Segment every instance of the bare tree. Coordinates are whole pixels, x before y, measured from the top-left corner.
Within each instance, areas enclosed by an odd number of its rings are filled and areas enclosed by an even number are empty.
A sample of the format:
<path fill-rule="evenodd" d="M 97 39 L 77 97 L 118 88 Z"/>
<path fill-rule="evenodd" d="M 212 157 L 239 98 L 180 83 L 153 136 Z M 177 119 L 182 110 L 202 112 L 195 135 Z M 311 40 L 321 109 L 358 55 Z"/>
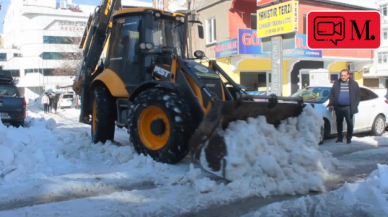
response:
<path fill-rule="evenodd" d="M 67 44 L 65 45 L 59 45 L 60 50 L 62 51 L 60 54 L 60 62 L 59 67 L 55 68 L 53 72 L 54 75 L 67 76 L 73 76 L 77 75 L 81 66 L 82 62 L 82 58 L 83 54 L 81 49 L 78 48 L 79 43 L 81 37 L 67 37 L 63 40 L 67 40 Z"/>

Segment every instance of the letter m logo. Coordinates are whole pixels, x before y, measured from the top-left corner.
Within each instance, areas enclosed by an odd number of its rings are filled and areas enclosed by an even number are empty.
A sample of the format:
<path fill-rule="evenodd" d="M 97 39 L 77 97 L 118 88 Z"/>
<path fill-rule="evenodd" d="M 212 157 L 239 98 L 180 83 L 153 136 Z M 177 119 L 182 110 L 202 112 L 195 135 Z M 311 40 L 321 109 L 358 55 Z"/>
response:
<path fill-rule="evenodd" d="M 352 36 L 350 40 L 354 40 L 354 33 L 356 33 L 358 39 L 361 40 L 361 38 L 365 30 L 365 36 L 364 40 L 371 40 L 370 37 L 369 32 L 370 34 L 370 21 L 372 20 L 366 20 L 363 27 L 361 33 L 360 31 L 357 24 L 355 20 L 351 20 L 352 26 Z M 374 40 L 374 38 L 376 37 L 372 36 L 372 40 Z"/>

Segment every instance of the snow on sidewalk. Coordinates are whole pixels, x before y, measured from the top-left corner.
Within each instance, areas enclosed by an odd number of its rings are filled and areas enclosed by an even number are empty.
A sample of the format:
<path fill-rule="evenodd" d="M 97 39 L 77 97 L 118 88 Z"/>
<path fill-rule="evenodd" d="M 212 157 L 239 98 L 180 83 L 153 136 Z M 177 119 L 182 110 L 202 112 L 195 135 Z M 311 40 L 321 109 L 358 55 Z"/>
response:
<path fill-rule="evenodd" d="M 110 143 L 102 144 L 92 144 L 88 133 L 83 130 L 62 128 L 62 123 L 46 118 L 53 115 L 30 114 L 36 118 L 28 119 L 30 128 L 6 128 L 0 124 L 0 204 L 13 203 L 18 201 L 33 200 L 44 197 L 46 202 L 54 202 L 56 197 L 66 195 L 70 196 L 82 192 L 103 192 L 105 196 L 88 195 L 86 199 L 41 205 L 0 212 L 0 216 L 14 216 L 27 213 L 32 216 L 43 212 L 47 215 L 70 216 L 98 216 L 97 210 L 103 214 L 120 213 L 124 206 L 130 214 L 148 213 L 150 215 L 167 214 L 165 215 L 197 211 L 206 207 L 256 195 L 260 196 L 304 194 L 311 190 L 324 191 L 323 181 L 329 178 L 330 170 L 336 166 L 336 160 L 327 152 L 322 153 L 318 151 L 318 136 L 307 131 L 319 132 L 320 120 L 308 105 L 299 118 L 292 118 L 276 129 L 271 125 L 264 123 L 261 117 L 244 122 L 237 122 L 235 126 L 243 127 L 240 134 L 232 126 L 225 132 L 229 138 L 228 143 L 230 150 L 235 150 L 232 160 L 235 171 L 241 172 L 233 174 L 233 182 L 227 184 L 219 183 L 209 179 L 205 173 L 191 165 L 182 163 L 174 165 L 169 165 L 155 162 L 151 158 L 136 154 L 132 146 L 117 146 Z M 131 190 L 133 184 L 147 183 L 148 189 L 140 190 Z M 248 160 L 248 164 L 242 163 L 244 158 Z M 148 187 L 150 182 L 155 187 Z M 286 139 L 280 139 L 281 134 Z M 238 147 L 247 147 L 239 150 Z M 227 167 L 232 171 L 233 167 Z"/>
<path fill-rule="evenodd" d="M 339 189 L 326 194 L 302 197 L 298 199 L 289 201 L 274 203 L 262 208 L 255 212 L 243 216 L 246 217 L 265 217 L 269 216 L 274 217 L 279 217 L 298 216 L 302 217 L 317 216 L 345 216 L 360 217 L 369 216 L 384 217 L 388 216 L 388 166 L 377 164 L 377 169 L 370 174 L 366 180 L 354 182 L 350 184 L 345 182 L 344 186 Z"/>

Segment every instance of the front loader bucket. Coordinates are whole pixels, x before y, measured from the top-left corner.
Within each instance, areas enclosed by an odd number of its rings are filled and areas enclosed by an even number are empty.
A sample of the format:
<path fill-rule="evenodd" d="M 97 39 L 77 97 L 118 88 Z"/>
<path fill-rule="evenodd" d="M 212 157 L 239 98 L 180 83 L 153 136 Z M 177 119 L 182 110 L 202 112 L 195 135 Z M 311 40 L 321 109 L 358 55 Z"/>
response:
<path fill-rule="evenodd" d="M 239 120 L 246 120 L 251 117 L 255 118 L 259 116 L 265 116 L 268 124 L 269 123 L 277 126 L 281 121 L 291 117 L 297 117 L 302 113 L 304 105 L 303 103 L 277 103 L 274 107 L 272 103 L 264 102 L 256 102 L 246 101 L 242 102 L 230 101 L 212 101 L 211 109 L 199 126 L 198 128 L 191 138 L 189 146 L 190 145 L 191 156 L 194 163 L 201 166 L 205 170 L 220 177 L 227 179 L 227 174 L 225 174 L 225 168 L 227 163 L 225 158 L 228 154 L 227 146 L 223 137 L 218 132 L 227 128 L 229 123 Z"/>

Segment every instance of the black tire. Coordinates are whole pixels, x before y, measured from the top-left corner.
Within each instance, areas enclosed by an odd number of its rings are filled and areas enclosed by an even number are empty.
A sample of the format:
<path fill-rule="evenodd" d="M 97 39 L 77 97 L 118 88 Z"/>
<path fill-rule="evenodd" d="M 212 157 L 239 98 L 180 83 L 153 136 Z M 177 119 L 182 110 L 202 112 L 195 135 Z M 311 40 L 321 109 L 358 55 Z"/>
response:
<path fill-rule="evenodd" d="M 174 164 L 182 160 L 189 153 L 189 141 L 194 131 L 192 123 L 192 116 L 188 104 L 174 92 L 161 88 L 152 88 L 146 90 L 137 96 L 131 106 L 128 117 L 128 132 L 130 135 L 130 140 L 138 154 L 142 154 L 150 156 L 156 161 L 170 164 Z M 160 130 L 160 136 L 156 136 L 155 133 L 151 132 L 151 120 L 153 124 L 159 121 L 161 127 L 157 129 Z M 144 114 L 148 115 L 149 119 L 146 120 Z M 145 132 L 148 132 L 147 137 L 145 136 Z M 143 128 L 141 125 L 143 121 Z M 164 126 L 166 130 L 164 131 Z"/>
<path fill-rule="evenodd" d="M 381 136 L 385 131 L 385 117 L 379 114 L 380 115 L 377 115 L 373 123 L 372 128 L 372 132 L 371 130 L 372 135 L 377 136 Z M 377 125 L 379 126 L 376 126 Z"/>
<path fill-rule="evenodd" d="M 20 122 L 19 123 L 17 126 L 23 128 L 24 128 L 25 124 L 25 121 L 24 120 Z"/>
<path fill-rule="evenodd" d="M 102 86 L 97 86 L 94 90 L 93 94 L 92 113 L 92 118 L 91 135 L 93 143 L 97 143 L 100 142 L 104 143 L 108 140 L 113 141 L 114 137 L 115 129 L 115 118 L 116 110 L 114 102 L 114 98 L 111 96 L 109 91 L 106 87 Z M 95 113 L 95 118 L 93 117 Z"/>
<path fill-rule="evenodd" d="M 321 128 L 321 136 L 320 134 L 321 138 L 319 144 L 320 145 L 322 145 L 324 141 L 324 139 L 328 137 L 330 132 L 330 125 L 328 121 L 329 120 L 324 119 L 324 124 Z"/>
<path fill-rule="evenodd" d="M 15 122 L 11 124 L 13 127 L 17 128 L 22 127 L 23 129 L 24 125 L 24 121 L 19 121 L 21 122 Z"/>

